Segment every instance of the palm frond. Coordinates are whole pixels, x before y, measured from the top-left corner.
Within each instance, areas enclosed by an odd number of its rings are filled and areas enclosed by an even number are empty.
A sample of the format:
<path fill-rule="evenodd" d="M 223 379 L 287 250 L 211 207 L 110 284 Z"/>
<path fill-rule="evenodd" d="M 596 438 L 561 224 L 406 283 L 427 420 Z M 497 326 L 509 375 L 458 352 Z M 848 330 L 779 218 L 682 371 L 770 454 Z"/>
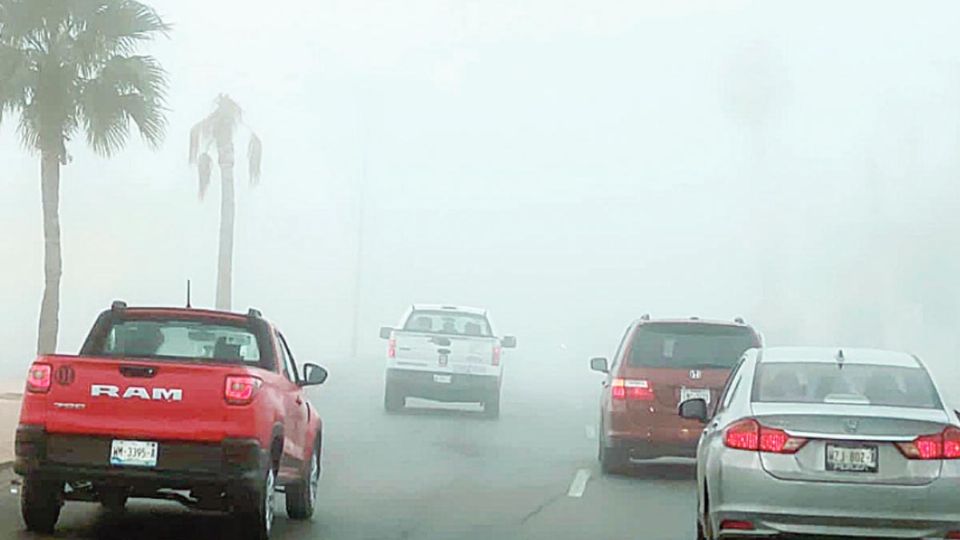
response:
<path fill-rule="evenodd" d="M 197 162 L 199 191 L 198 194 L 200 200 L 203 200 L 210 184 L 212 168 L 212 157 L 206 152 L 199 156 Z"/>
<path fill-rule="evenodd" d="M 51 14 L 48 10 L 53 6 L 48 6 L 49 2 L 32 2 L 21 0 L 0 0 L 0 42 L 19 48 L 24 47 L 28 44 L 41 45 L 46 22 Z M 38 49 L 42 47 L 33 47 Z"/>
<path fill-rule="evenodd" d="M 262 142 L 256 134 L 251 132 L 251 137 L 248 146 L 247 155 L 248 153 L 249 179 L 251 185 L 255 186 L 259 183 L 261 176 Z"/>
<path fill-rule="evenodd" d="M 188 161 L 191 165 L 195 163 L 202 147 L 209 140 L 211 135 L 210 130 L 211 122 L 209 116 L 192 126 L 190 133 L 190 141 Z"/>
<path fill-rule="evenodd" d="M 163 136 L 166 123 L 164 115 L 165 109 L 166 74 L 154 58 L 143 56 L 123 56 L 117 55 L 107 60 L 94 78 L 82 81 L 80 85 L 79 108 L 85 125 L 88 141 L 95 151 L 106 156 L 111 155 L 122 147 L 128 133 L 130 120 L 135 123 L 143 139 L 152 146 L 158 145 Z"/>
<path fill-rule="evenodd" d="M 36 94 L 39 83 L 39 74 L 29 52 L 0 43 L 0 124 L 5 112 L 18 110 L 26 106 L 32 96 Z"/>
<path fill-rule="evenodd" d="M 140 42 L 151 39 L 159 35 L 166 35 L 170 29 L 154 9 L 139 2 L 131 0 L 101 0 L 94 2 L 87 0 L 58 0 L 68 7 L 72 33 L 76 37 L 70 43 L 69 50 L 81 65 L 104 60 L 115 54 L 126 55 L 132 54 Z"/>

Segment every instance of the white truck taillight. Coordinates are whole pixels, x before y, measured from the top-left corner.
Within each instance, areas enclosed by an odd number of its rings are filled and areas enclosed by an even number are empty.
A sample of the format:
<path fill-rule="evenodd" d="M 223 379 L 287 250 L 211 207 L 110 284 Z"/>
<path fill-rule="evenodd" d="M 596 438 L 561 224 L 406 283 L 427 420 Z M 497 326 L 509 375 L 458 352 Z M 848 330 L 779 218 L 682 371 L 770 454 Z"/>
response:
<path fill-rule="evenodd" d="M 226 379 L 224 395 L 226 402 L 231 405 L 245 405 L 252 402 L 257 392 L 262 385 L 262 380 L 256 377 L 248 376 L 228 376 Z"/>
<path fill-rule="evenodd" d="M 653 388 L 650 382 L 646 380 L 630 379 L 614 378 L 611 384 L 611 395 L 614 400 L 641 401 L 651 401 L 655 398 Z"/>
<path fill-rule="evenodd" d="M 31 367 L 28 373 L 27 384 L 27 390 L 32 393 L 45 393 L 49 391 L 51 387 L 52 377 L 52 365 L 44 363 L 34 363 Z"/>
<path fill-rule="evenodd" d="M 387 357 L 390 358 L 396 358 L 397 347 L 396 344 L 396 338 L 390 338 L 388 342 Z"/>
<path fill-rule="evenodd" d="M 492 350 L 492 366 L 499 366 L 501 358 L 502 350 L 501 346 L 495 345 Z"/>

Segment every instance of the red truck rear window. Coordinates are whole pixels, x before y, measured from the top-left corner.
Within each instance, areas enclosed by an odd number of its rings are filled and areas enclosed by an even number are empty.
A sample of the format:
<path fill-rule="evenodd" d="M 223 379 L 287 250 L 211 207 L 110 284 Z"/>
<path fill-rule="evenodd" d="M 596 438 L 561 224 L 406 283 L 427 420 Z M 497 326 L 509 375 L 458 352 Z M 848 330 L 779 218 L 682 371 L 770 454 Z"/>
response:
<path fill-rule="evenodd" d="M 190 319 L 134 319 L 112 321 L 102 336 L 87 353 L 99 356 L 115 357 L 183 360 L 239 363 L 259 365 L 261 358 L 261 344 L 255 332 L 242 324 L 233 324 Z"/>

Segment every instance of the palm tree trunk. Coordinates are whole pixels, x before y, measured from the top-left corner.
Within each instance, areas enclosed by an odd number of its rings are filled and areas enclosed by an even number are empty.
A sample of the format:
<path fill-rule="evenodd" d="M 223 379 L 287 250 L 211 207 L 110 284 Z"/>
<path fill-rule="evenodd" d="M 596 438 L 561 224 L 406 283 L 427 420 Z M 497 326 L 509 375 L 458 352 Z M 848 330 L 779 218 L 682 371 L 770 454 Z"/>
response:
<path fill-rule="evenodd" d="M 59 204 L 60 163 L 56 154 L 51 152 L 43 152 L 41 159 L 41 186 L 44 240 L 44 292 L 40 312 L 37 350 L 38 354 L 50 354 L 56 352 L 58 331 L 58 316 L 60 300 L 60 284 L 62 272 L 62 262 L 60 237 Z"/>
<path fill-rule="evenodd" d="M 217 289 L 216 294 L 216 308 L 222 310 L 230 310 L 232 305 L 232 266 L 235 214 L 234 169 L 234 150 L 232 140 L 218 142 L 218 153 L 221 176 L 221 215 Z"/>

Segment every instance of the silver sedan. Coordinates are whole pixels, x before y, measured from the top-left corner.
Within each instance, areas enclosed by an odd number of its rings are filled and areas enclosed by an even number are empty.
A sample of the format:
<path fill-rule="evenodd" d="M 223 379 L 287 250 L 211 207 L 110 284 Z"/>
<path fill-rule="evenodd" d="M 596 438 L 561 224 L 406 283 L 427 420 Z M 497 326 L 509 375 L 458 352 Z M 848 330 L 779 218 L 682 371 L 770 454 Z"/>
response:
<path fill-rule="evenodd" d="M 922 362 L 912 355 L 864 349 L 770 348 L 748 350 L 731 375 L 713 412 L 698 398 L 680 404 L 680 415 L 706 423 L 697 451 L 698 509 L 697 526 L 699 539 L 762 538 L 777 536 L 828 536 L 874 538 L 960 538 L 960 423 L 956 412 L 950 410 Z"/>

